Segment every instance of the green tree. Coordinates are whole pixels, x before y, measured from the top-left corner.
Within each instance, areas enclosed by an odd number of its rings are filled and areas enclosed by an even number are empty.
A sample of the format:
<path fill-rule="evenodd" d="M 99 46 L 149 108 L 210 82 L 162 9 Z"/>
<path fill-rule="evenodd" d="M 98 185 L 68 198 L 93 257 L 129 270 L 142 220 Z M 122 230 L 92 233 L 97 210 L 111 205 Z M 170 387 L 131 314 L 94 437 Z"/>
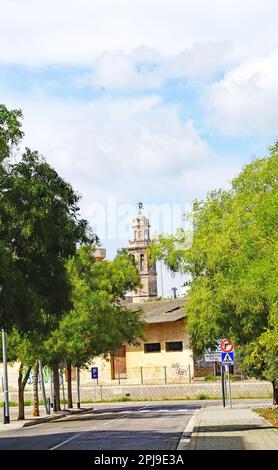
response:
<path fill-rule="evenodd" d="M 76 255 L 68 261 L 67 268 L 73 288 L 72 297 L 74 308 L 61 319 L 59 327 L 53 331 L 51 337 L 46 341 L 45 345 L 48 352 L 48 362 L 57 372 L 60 362 L 66 362 L 68 371 L 68 383 L 70 379 L 71 364 L 82 369 L 88 367 L 94 357 L 115 352 L 124 343 L 137 344 L 138 338 L 142 336 L 142 327 L 143 323 L 140 318 L 140 313 L 134 313 L 120 303 L 126 292 L 140 286 L 140 277 L 132 257 L 124 250 L 120 250 L 113 261 L 96 261 L 93 247 L 89 246 L 80 247 Z M 59 404 L 59 388 L 58 381 L 55 385 L 55 393 Z M 67 388 L 70 402 L 72 404 L 71 393 L 71 388 Z"/>
<path fill-rule="evenodd" d="M 0 166 L 3 161 L 11 156 L 13 150 L 20 142 L 24 135 L 21 129 L 21 124 L 20 120 L 22 117 L 22 112 L 20 109 L 14 110 L 8 110 L 4 104 L 0 104 Z"/>
<path fill-rule="evenodd" d="M 88 242 L 86 221 L 78 218 L 79 208 L 77 204 L 79 199 L 70 185 L 63 180 L 38 154 L 27 149 L 19 163 L 10 165 L 9 171 L 4 173 L 0 179 L 0 236 L 1 244 L 0 253 L 3 269 L 0 274 L 1 296 L 1 322 L 7 327 L 14 325 L 24 329 L 36 329 L 37 312 L 40 307 L 50 315 L 60 314 L 65 309 L 69 308 L 70 285 L 65 268 L 65 259 L 75 253 L 77 242 Z"/>
<path fill-rule="evenodd" d="M 15 328 L 12 328 L 6 338 L 8 363 L 14 366 L 16 362 L 19 362 L 18 379 L 18 401 L 19 405 L 18 416 L 18 420 L 24 420 L 25 416 L 24 405 L 24 391 L 32 369 L 37 357 L 37 349 L 39 344 L 37 334 L 28 334 L 20 332 Z M 0 355 L 0 360 L 2 360 L 2 349 Z"/>
<path fill-rule="evenodd" d="M 19 373 L 19 390 L 23 393 L 20 376 L 24 367 L 34 365 L 43 351 L 35 345 L 41 345 L 42 341 L 56 327 L 64 309 L 68 311 L 72 308 L 71 295 L 71 285 L 65 265 L 67 258 L 75 254 L 77 243 L 90 243 L 96 238 L 90 233 L 87 221 L 80 219 L 78 203 L 80 198 L 74 191 L 38 153 L 27 148 L 18 163 L 12 163 L 10 157 L 23 136 L 20 119 L 22 115 L 20 110 L 8 111 L 3 104 L 0 108 L 0 161 L 9 161 L 6 165 L 1 164 L 0 171 L 0 322 L 15 338 L 15 330 L 24 343 L 29 345 L 23 356 Z"/>
<path fill-rule="evenodd" d="M 278 143 L 269 149 L 269 155 L 264 158 L 259 158 L 248 164 L 234 180 L 230 191 L 221 190 L 213 192 L 203 201 L 196 201 L 193 208 L 193 242 L 191 248 L 183 249 L 184 233 L 180 232 L 176 237 L 161 236 L 152 247 L 153 257 L 163 259 L 170 269 L 190 273 L 191 279 L 187 307 L 188 323 L 192 338 L 193 347 L 196 352 L 201 352 L 205 347 L 214 346 L 216 340 L 222 337 L 227 337 L 235 342 L 241 365 L 246 371 L 258 377 L 267 377 L 272 381 L 274 389 L 274 401 L 277 401 L 277 371 L 272 360 L 268 361 L 267 344 L 277 345 L 278 262 Z"/>

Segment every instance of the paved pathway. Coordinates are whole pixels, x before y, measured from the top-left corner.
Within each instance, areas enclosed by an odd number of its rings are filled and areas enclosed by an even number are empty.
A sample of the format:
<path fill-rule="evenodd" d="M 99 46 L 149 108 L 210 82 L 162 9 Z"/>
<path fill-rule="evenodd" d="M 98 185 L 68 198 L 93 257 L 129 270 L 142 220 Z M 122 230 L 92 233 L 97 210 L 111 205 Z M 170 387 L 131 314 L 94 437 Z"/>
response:
<path fill-rule="evenodd" d="M 210 407 L 202 408 L 196 415 L 192 436 L 188 449 L 193 450 L 278 450 L 278 429 L 274 428 L 270 423 L 261 417 L 250 408 L 234 407 L 236 408 L 224 408 L 219 406 L 217 407 Z"/>

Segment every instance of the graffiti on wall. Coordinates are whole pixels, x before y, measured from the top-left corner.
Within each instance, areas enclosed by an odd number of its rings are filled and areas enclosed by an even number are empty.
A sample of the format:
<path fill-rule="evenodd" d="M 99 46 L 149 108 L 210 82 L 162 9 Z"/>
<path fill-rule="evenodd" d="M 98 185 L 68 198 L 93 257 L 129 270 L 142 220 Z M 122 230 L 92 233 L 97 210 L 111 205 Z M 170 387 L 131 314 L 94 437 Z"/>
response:
<path fill-rule="evenodd" d="M 187 374 L 187 369 L 183 368 L 180 364 L 181 363 L 174 363 L 170 366 L 175 369 L 177 375 L 183 376 Z"/>

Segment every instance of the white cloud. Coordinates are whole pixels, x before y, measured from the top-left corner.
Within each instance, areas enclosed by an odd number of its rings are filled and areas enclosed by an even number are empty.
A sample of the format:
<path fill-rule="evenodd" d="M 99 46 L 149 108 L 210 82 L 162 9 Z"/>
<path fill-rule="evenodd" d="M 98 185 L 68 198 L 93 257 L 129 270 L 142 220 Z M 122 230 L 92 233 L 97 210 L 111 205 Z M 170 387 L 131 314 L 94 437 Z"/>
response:
<path fill-rule="evenodd" d="M 143 44 L 164 54 L 173 56 L 185 49 L 191 49 L 197 43 L 219 42 L 228 41 L 244 57 L 264 52 L 277 43 L 277 22 L 278 4 L 276 0 L 243 0 L 162 0 L 47 0 L 0 0 L 0 44 L 0 62 L 28 64 L 48 64 L 55 63 L 86 64 L 105 50 L 121 50 L 126 53 Z"/>
<path fill-rule="evenodd" d="M 72 179 L 79 178 L 95 186 L 101 187 L 109 182 L 110 187 L 117 187 L 120 181 L 132 182 L 149 181 L 153 178 L 166 177 L 180 173 L 200 161 L 211 156 L 211 152 L 206 144 L 199 135 L 191 122 L 183 123 L 179 117 L 178 108 L 163 105 L 156 95 L 138 99 L 101 99 L 87 103 L 73 103 L 69 104 L 53 102 L 40 102 L 23 105 L 25 116 L 26 140 L 32 142 L 31 146 L 37 146 L 55 164 Z"/>
<path fill-rule="evenodd" d="M 127 92 L 134 91 L 141 91 L 159 89 L 170 79 L 205 80 L 212 77 L 216 74 L 224 71 L 231 67 L 234 63 L 236 59 L 231 44 L 227 43 L 208 43 L 204 44 L 198 44 L 191 49 L 186 49 L 181 53 L 173 57 L 167 58 L 152 49 L 142 46 L 133 50 L 128 55 L 122 51 L 110 52 L 106 51 L 99 55 L 93 63 L 91 71 L 83 81 L 98 89 L 102 89 Z"/>
<path fill-rule="evenodd" d="M 254 133 L 277 134 L 278 124 L 278 49 L 276 49 L 264 56 L 244 61 L 241 65 L 226 74 L 222 80 L 214 84 L 211 88 L 208 95 L 208 102 L 210 117 L 220 131 L 229 134 L 243 134 Z"/>
<path fill-rule="evenodd" d="M 151 202 L 155 200 L 171 201 L 174 193 L 184 193 L 184 186 L 174 186 L 170 194 L 168 188 L 177 177 L 202 162 L 213 161 L 215 156 L 205 141 L 201 138 L 192 122 L 183 122 L 180 117 L 178 108 L 164 104 L 158 96 L 153 95 L 144 98 L 100 99 L 89 102 L 73 102 L 69 103 L 33 97 L 31 101 L 17 98 L 6 102 L 8 107 L 22 107 L 24 115 L 25 145 L 38 149 L 59 172 L 72 183 L 75 188 L 83 194 L 83 207 L 94 202 L 102 202 L 109 196 L 116 195 L 120 202 L 132 202 L 140 197 Z"/>

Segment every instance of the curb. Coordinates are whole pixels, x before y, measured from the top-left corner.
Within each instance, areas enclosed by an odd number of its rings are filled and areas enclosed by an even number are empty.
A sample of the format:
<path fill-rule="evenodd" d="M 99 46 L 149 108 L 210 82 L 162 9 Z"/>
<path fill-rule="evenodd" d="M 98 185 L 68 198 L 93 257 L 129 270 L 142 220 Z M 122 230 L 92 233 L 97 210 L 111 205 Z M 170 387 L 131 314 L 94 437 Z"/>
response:
<path fill-rule="evenodd" d="M 60 413 L 56 415 L 50 415 L 27 422 L 23 424 L 22 428 L 30 427 L 36 425 L 49 422 L 55 421 L 63 418 L 68 416 L 77 414 L 79 415 L 87 413 L 85 412 L 90 412 L 94 410 L 94 408 L 85 408 L 87 409 L 79 410 L 74 410 Z"/>
<path fill-rule="evenodd" d="M 196 415 L 196 418 L 194 424 L 195 425 L 192 431 L 192 433 L 190 441 L 188 444 L 188 449 L 191 450 L 196 450 L 197 443 L 198 439 L 199 431 L 202 418 L 203 415 L 205 411 L 205 408 L 201 408 Z"/>
<path fill-rule="evenodd" d="M 185 450 L 189 450 L 189 447 L 192 435 L 195 427 L 195 423 L 198 416 L 202 410 L 202 408 L 200 409 L 196 409 L 190 419 L 185 429 L 184 430 L 180 440 L 176 449 L 176 450 L 180 451 Z"/>

